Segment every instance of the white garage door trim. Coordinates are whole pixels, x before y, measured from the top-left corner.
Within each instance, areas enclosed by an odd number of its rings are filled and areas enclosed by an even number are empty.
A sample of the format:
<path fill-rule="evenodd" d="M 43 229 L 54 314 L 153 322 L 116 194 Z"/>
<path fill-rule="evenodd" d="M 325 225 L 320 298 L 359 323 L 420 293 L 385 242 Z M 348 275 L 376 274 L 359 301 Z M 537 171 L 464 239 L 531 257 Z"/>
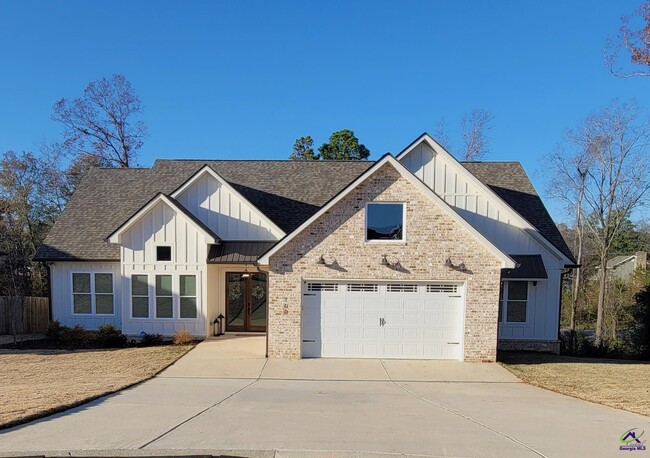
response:
<path fill-rule="evenodd" d="M 418 359 L 443 359 L 462 360 L 464 351 L 465 305 L 465 283 L 443 281 L 408 281 L 372 280 L 344 281 L 317 279 L 305 279 L 302 284 L 301 348 L 303 357 L 371 358 Z"/>

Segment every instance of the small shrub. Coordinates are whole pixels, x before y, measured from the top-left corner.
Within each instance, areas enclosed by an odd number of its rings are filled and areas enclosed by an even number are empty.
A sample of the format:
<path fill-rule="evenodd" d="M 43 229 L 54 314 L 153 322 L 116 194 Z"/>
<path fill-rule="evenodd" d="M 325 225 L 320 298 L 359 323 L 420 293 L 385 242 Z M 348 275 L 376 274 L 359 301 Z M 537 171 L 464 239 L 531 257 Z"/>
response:
<path fill-rule="evenodd" d="M 58 342 L 65 327 L 61 325 L 60 321 L 56 320 L 48 323 L 47 333 L 47 337 L 57 342 Z"/>
<path fill-rule="evenodd" d="M 88 344 L 90 340 L 89 334 L 88 333 L 83 326 L 78 324 L 71 328 L 63 326 L 60 333 L 59 343 L 67 347 L 74 348 L 78 348 Z"/>
<path fill-rule="evenodd" d="M 144 333 L 141 338 L 141 342 L 143 346 L 154 346 L 161 345 L 163 342 L 163 338 L 161 334 L 156 333 L 150 334 Z"/>
<path fill-rule="evenodd" d="M 105 348 L 114 348 L 125 347 L 127 340 L 127 338 L 121 331 L 111 324 L 106 324 L 99 327 L 96 336 L 96 342 L 98 346 Z"/>
<path fill-rule="evenodd" d="M 173 339 L 173 343 L 176 345 L 186 345 L 191 343 L 193 339 L 191 335 L 187 330 L 183 329 L 184 330 L 179 330 L 175 332 Z"/>

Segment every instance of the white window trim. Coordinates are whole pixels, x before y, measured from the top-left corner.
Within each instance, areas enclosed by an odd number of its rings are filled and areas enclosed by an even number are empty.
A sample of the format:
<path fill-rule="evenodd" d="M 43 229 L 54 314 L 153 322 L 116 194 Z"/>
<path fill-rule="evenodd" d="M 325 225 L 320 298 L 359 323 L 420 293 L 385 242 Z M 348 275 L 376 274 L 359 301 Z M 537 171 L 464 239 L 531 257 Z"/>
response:
<path fill-rule="evenodd" d="M 177 315 L 176 310 L 176 300 L 178 297 L 179 288 L 176 283 L 177 275 L 170 273 L 165 273 L 159 272 L 152 274 L 154 275 L 153 290 L 153 303 L 154 319 L 157 320 L 170 321 L 175 320 Z M 156 276 L 167 276 L 171 277 L 171 296 L 158 296 L 156 290 Z M 157 314 L 158 311 L 157 306 L 157 297 L 171 297 L 172 301 L 172 317 L 159 317 Z"/>
<path fill-rule="evenodd" d="M 70 288 L 71 304 L 71 314 L 74 316 L 81 316 L 116 317 L 116 302 L 115 298 L 116 294 L 115 281 L 115 274 L 111 271 L 81 270 L 75 270 L 70 272 L 69 282 L 71 289 Z M 100 314 L 96 313 L 96 302 L 95 281 L 95 274 L 111 274 L 112 292 L 112 298 L 113 314 Z M 75 294 L 90 294 L 91 298 L 91 313 L 77 313 L 74 309 L 74 298 Z M 74 286 L 73 282 L 74 274 L 90 274 L 90 293 L 74 293 Z M 109 295 L 105 293 L 99 293 L 102 295 Z"/>
<path fill-rule="evenodd" d="M 170 264 L 175 262 L 175 251 L 174 247 L 170 244 L 165 244 L 159 243 L 161 244 L 155 244 L 154 247 L 154 252 L 155 262 L 158 263 Z M 170 260 L 164 261 L 166 260 L 158 260 L 158 255 L 157 251 L 159 247 L 169 247 L 170 249 Z"/>
<path fill-rule="evenodd" d="M 128 278 L 129 298 L 129 313 L 130 319 L 137 320 L 152 320 L 152 287 L 150 279 L 150 274 L 145 272 L 132 272 Z M 134 317 L 133 314 L 133 290 L 132 292 L 133 284 L 133 276 L 147 276 L 147 293 L 148 317 Z M 139 295 L 135 297 L 145 297 L 143 296 Z"/>
<path fill-rule="evenodd" d="M 391 244 L 405 244 L 407 239 L 406 228 L 406 215 L 407 211 L 406 202 L 390 201 L 371 201 L 365 203 L 365 214 L 364 235 L 364 239 L 366 243 Z M 402 225 L 402 239 L 398 240 L 369 240 L 367 236 L 368 234 L 368 206 L 376 204 L 383 205 L 387 204 L 398 205 L 402 205 L 403 210 Z"/>
<path fill-rule="evenodd" d="M 171 321 L 196 322 L 202 319 L 201 312 L 202 297 L 201 282 L 201 274 L 197 272 L 188 273 L 184 272 L 164 273 L 166 272 L 131 272 L 128 277 L 128 292 L 129 316 L 131 320 L 146 321 L 160 321 L 167 322 Z M 170 275 L 172 278 L 172 317 L 168 318 L 158 317 L 156 307 L 155 275 Z M 185 297 L 196 297 L 196 318 L 180 318 L 180 275 L 194 276 L 196 283 L 196 296 L 182 296 Z M 132 277 L 137 275 L 146 276 L 147 278 L 148 293 L 147 297 L 148 301 L 148 317 L 133 317 L 133 310 Z M 109 315 L 99 315 L 103 317 Z M 140 298 L 145 296 L 136 296 Z"/>
<path fill-rule="evenodd" d="M 500 301 L 501 311 L 501 323 L 505 325 L 514 326 L 524 326 L 529 324 L 530 298 L 530 294 L 531 288 L 530 281 L 517 279 L 510 280 L 504 280 L 502 288 L 503 290 L 503 297 Z M 525 321 L 521 322 L 517 321 L 513 322 L 507 320 L 507 308 L 509 285 L 511 281 L 514 282 L 525 282 L 527 289 L 527 295 L 525 301 L 521 300 L 513 300 L 519 302 L 525 302 L 526 306 L 526 317 Z"/>
<path fill-rule="evenodd" d="M 178 273 L 177 277 L 178 285 L 177 293 L 178 291 L 178 295 L 174 296 L 178 298 L 178 309 L 177 320 L 182 321 L 195 321 L 199 319 L 199 275 L 195 273 Z M 196 313 L 195 318 L 181 317 L 181 298 L 184 297 L 192 297 L 196 299 L 195 303 Z M 180 285 L 180 276 L 193 276 L 195 279 L 195 296 L 181 296 Z"/>

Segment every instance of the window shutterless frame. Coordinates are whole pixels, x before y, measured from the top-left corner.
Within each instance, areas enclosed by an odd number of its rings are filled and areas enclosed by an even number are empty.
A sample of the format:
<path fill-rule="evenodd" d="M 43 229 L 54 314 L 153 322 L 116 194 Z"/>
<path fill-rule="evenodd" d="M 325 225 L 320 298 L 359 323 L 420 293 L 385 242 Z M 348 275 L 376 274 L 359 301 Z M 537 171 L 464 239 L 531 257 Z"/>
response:
<path fill-rule="evenodd" d="M 130 274 L 129 279 L 129 319 L 140 320 L 185 321 L 196 321 L 200 319 L 200 296 L 201 275 L 198 273 L 173 273 L 151 272 L 147 273 L 141 272 L 135 272 Z M 171 296 L 166 295 L 156 296 L 156 276 L 172 276 Z M 172 317 L 158 317 L 156 304 L 158 297 L 165 298 L 172 297 Z M 133 297 L 138 298 L 147 298 L 147 316 L 143 317 L 133 316 Z M 134 296 L 133 291 L 133 277 L 141 276 L 147 278 L 147 295 L 139 294 Z M 182 299 L 194 299 L 195 305 L 195 317 L 185 317 L 181 316 L 181 303 Z M 188 277 L 194 277 L 194 296 L 188 294 L 182 295 L 180 280 L 181 276 Z"/>
<path fill-rule="evenodd" d="M 174 248 L 170 245 L 164 245 L 155 245 L 155 261 L 158 262 L 171 263 L 174 259 Z M 161 255 L 163 257 L 169 257 L 169 259 L 160 259 Z"/>
<path fill-rule="evenodd" d="M 150 275 L 147 273 L 139 273 L 135 272 L 130 274 L 128 281 L 129 287 L 129 318 L 137 320 L 145 320 L 152 319 L 152 309 L 151 304 L 152 290 L 152 286 L 150 280 Z M 134 316 L 133 312 L 134 308 L 133 298 L 143 298 L 146 296 L 142 294 L 133 295 L 133 281 L 134 277 L 146 277 L 147 281 L 147 317 L 139 316 Z"/>
<path fill-rule="evenodd" d="M 406 202 L 390 201 L 371 201 L 365 203 L 365 213 L 364 236 L 364 241 L 368 243 L 386 243 L 401 244 L 406 243 L 406 213 L 407 211 Z M 369 206 L 374 205 L 402 205 L 402 235 L 401 239 L 368 239 L 368 226 Z"/>
<path fill-rule="evenodd" d="M 71 314 L 75 316 L 89 316 L 112 317 L 116 316 L 115 297 L 115 285 L 113 272 L 106 271 L 80 270 L 70 271 L 69 281 L 70 287 L 71 309 Z M 111 293 L 97 293 L 96 291 L 95 278 L 96 274 L 111 275 Z M 74 292 L 74 278 L 75 274 L 89 275 L 90 279 L 90 288 L 89 292 Z M 90 313 L 79 313 L 75 312 L 75 295 L 90 295 Z M 101 296 L 111 296 L 112 313 L 109 314 L 96 312 L 96 300 L 98 295 Z"/>
<path fill-rule="evenodd" d="M 500 317 L 499 321 L 503 324 L 519 326 L 527 325 L 529 321 L 530 282 L 523 280 L 513 280 L 511 281 L 503 281 L 500 296 L 500 312 L 499 310 Z M 508 302 L 524 303 L 525 309 L 525 321 L 508 321 Z M 510 298 L 510 287 L 511 283 L 524 283 L 526 286 L 526 299 L 516 299 Z"/>

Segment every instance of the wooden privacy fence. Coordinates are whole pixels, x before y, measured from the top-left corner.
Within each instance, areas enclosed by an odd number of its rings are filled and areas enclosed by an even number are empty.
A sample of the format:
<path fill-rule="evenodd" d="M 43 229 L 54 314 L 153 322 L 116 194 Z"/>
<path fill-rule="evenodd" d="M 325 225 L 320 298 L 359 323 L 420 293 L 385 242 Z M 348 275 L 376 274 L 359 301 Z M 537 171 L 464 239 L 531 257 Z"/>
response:
<path fill-rule="evenodd" d="M 0 296 L 0 334 L 22 334 L 43 333 L 47 331 L 49 320 L 49 299 L 46 297 L 20 297 Z"/>

